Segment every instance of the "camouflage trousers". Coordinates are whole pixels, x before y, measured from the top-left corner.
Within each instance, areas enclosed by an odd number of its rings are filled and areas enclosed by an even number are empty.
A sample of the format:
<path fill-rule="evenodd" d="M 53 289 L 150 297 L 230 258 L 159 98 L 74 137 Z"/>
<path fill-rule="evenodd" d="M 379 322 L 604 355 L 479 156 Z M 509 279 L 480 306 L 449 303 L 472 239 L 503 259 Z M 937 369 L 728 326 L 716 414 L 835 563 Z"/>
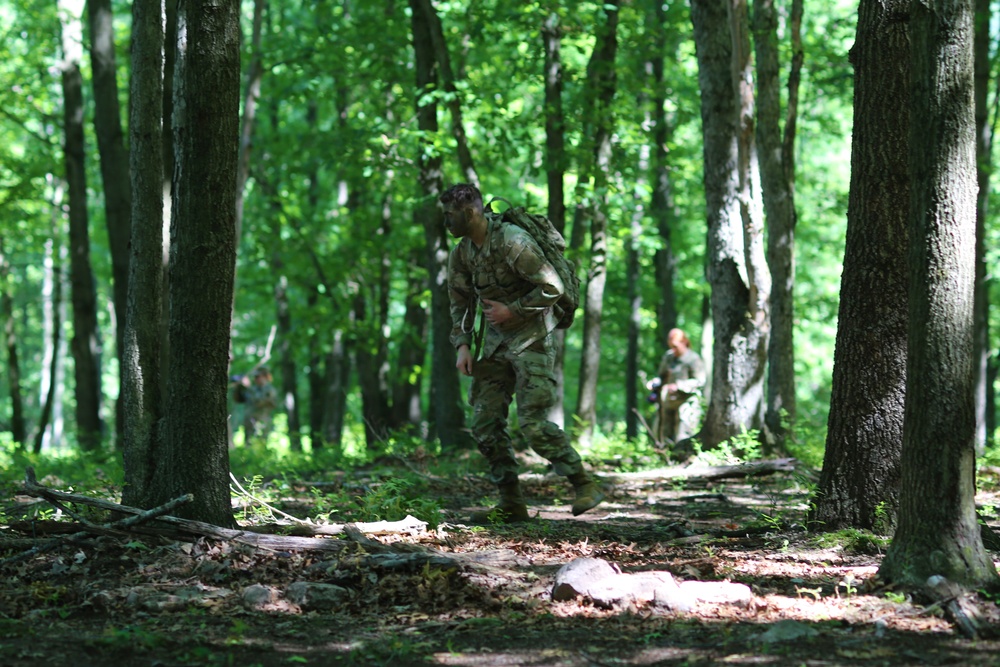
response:
<path fill-rule="evenodd" d="M 536 453 L 551 462 L 557 474 L 567 476 L 583 471 L 580 456 L 571 445 L 569 436 L 556 424 L 548 420 L 548 412 L 557 400 L 557 387 L 553 369 L 555 354 L 552 337 L 548 336 L 515 355 L 502 345 L 489 357 L 475 362 L 469 401 L 473 408 L 471 429 L 480 451 L 489 463 L 491 480 L 498 485 L 514 482 L 517 478 L 518 467 L 508 426 L 509 408 L 516 394 L 516 414 L 521 435 Z"/>
<path fill-rule="evenodd" d="M 699 396 L 693 396 L 678 407 L 669 407 L 663 403 L 660 404 L 654 423 L 653 429 L 657 443 L 661 445 L 671 445 L 691 437 L 697 433 L 701 418 L 701 404 Z"/>

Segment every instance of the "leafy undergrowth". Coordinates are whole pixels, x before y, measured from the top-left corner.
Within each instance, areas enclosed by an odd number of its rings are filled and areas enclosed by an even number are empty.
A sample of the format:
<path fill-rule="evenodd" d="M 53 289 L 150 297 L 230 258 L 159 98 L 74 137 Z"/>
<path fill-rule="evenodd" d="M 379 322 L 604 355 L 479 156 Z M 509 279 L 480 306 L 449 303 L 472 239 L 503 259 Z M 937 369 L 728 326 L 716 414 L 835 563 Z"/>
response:
<path fill-rule="evenodd" d="M 716 481 L 671 468 L 630 474 L 596 470 L 611 492 L 603 505 L 577 518 L 570 515 L 565 481 L 542 472 L 523 476 L 534 520 L 522 525 L 473 527 L 464 524 L 469 508 L 482 506 L 492 491 L 479 474 L 441 476 L 404 460 L 371 468 L 317 480 L 247 479 L 235 505 L 237 517 L 245 527 L 291 516 L 329 522 L 392 520 L 414 513 L 433 527 L 375 538 L 387 553 L 491 556 L 489 567 L 467 567 L 462 560 L 374 560 L 366 542 L 346 542 L 341 552 L 263 551 L 232 542 L 201 539 L 191 542 L 145 535 L 64 540 L 59 548 L 0 568 L 0 665 L 11 667 L 174 665 L 532 665 L 1000 665 L 995 618 L 976 641 L 963 637 L 938 607 L 922 605 L 879 585 L 875 576 L 887 540 L 859 531 L 828 535 L 806 532 L 803 519 L 813 476 L 804 470 Z M 554 575 L 561 566 L 579 557 L 601 558 L 628 572 L 667 571 L 680 580 L 741 582 L 755 594 L 749 607 L 704 603 L 685 613 L 667 612 L 642 602 L 602 609 L 584 598 L 559 603 L 550 599 Z M 0 561 L 31 547 L 30 518 L 47 518 L 34 498 L 12 497 L 0 534 Z M 297 604 L 287 592 L 296 581 L 328 585 L 340 595 L 333 604 Z M 995 505 L 996 474 L 977 499 L 987 510 Z M 250 590 L 269 591 L 262 601 L 248 602 Z M 49 477 L 41 482 L 56 490 L 66 483 Z"/>

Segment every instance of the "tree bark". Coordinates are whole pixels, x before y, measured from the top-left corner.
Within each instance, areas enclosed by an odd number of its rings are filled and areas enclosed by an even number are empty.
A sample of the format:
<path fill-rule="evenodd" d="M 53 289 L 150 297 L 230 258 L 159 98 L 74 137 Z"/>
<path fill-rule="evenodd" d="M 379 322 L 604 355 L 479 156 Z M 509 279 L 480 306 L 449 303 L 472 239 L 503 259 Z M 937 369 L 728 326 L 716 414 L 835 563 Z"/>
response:
<path fill-rule="evenodd" d="M 561 60 L 561 41 L 562 31 L 558 11 L 550 10 L 541 30 L 544 55 L 543 72 L 545 108 L 545 164 L 548 199 L 547 216 L 559 233 L 565 235 L 566 217 L 565 194 L 565 119 L 563 107 L 563 68 Z M 561 427 L 565 426 L 565 330 L 558 329 L 553 332 L 556 354 L 553 371 L 556 382 L 556 400 L 551 407 L 547 418 Z"/>
<path fill-rule="evenodd" d="M 431 408 L 435 433 L 444 447 L 450 449 L 471 446 L 471 439 L 464 427 L 464 417 L 458 373 L 455 367 L 456 353 L 450 344 L 451 316 L 446 282 L 448 250 L 448 243 L 441 213 L 436 201 L 443 189 L 442 160 L 432 148 L 433 137 L 438 131 L 436 103 L 432 100 L 424 102 L 418 98 L 416 105 L 418 128 L 423 135 L 421 152 L 418 158 L 420 197 L 414 211 L 414 220 L 424 228 L 428 271 L 431 290 Z M 416 88 L 418 97 L 429 91 L 434 84 L 434 50 L 430 26 L 420 2 L 428 0 L 410 0 L 416 69 Z"/>
<path fill-rule="evenodd" d="M 98 333 L 96 288 L 90 260 L 90 247 L 85 158 L 83 83 L 80 69 L 82 32 L 79 17 L 70 17 L 63 27 L 63 46 L 62 83 L 64 99 L 65 163 L 69 205 L 69 223 L 71 297 L 73 309 L 73 336 L 71 344 L 75 365 L 76 399 L 76 422 L 79 445 L 85 451 L 95 451 L 100 447 L 103 428 L 100 412 L 100 338 Z"/>
<path fill-rule="evenodd" d="M 181 510 L 187 517 L 221 525 L 234 524 L 230 503 L 226 389 L 228 385 L 229 340 L 235 264 L 235 208 L 239 131 L 239 3 L 235 0 L 191 0 L 178 3 L 178 30 L 174 125 L 176 156 L 170 262 L 170 386 L 166 398 L 167 440 L 163 473 L 158 479 L 158 499 L 162 501 L 190 492 L 196 499 Z"/>
<path fill-rule="evenodd" d="M 576 413 L 582 425 L 579 437 L 581 446 L 586 448 L 591 440 L 596 422 L 597 384 L 601 354 L 600 343 L 603 314 L 603 298 L 607 278 L 608 190 L 611 156 L 611 140 L 614 127 L 612 104 L 616 89 L 617 30 L 619 21 L 619 0 L 605 2 L 601 11 L 605 16 L 600 26 L 588 68 L 589 101 L 592 105 L 593 143 L 593 186 L 594 198 L 591 213 L 590 237 L 591 241 L 588 273 L 584 295 L 584 315 L 578 397 Z"/>
<path fill-rule="evenodd" d="M 129 155 L 124 142 L 118 91 L 112 9 L 111 0 L 86 0 L 90 33 L 90 51 L 95 112 L 94 123 L 99 153 L 104 196 L 104 208 L 112 261 L 113 295 L 115 317 L 116 353 L 120 360 L 124 344 L 123 330 L 125 321 L 128 294 L 131 197 L 129 181 Z M 116 407 L 116 433 L 119 448 L 124 430 L 122 408 L 119 397 Z M 121 384 L 121 364 L 119 375 Z"/>
<path fill-rule="evenodd" d="M 163 449 L 162 433 L 163 399 L 161 388 L 162 359 L 161 354 L 163 298 L 163 237 L 162 220 L 164 207 L 162 113 L 163 81 L 162 60 L 164 47 L 163 6 L 162 1 L 133 3 L 131 59 L 132 65 L 129 112 L 132 226 L 126 318 L 122 323 L 124 345 L 121 350 L 122 384 L 120 400 L 124 417 L 123 455 L 125 479 L 122 498 L 127 504 L 151 508 L 154 483 Z"/>
<path fill-rule="evenodd" d="M 908 279 L 905 263 L 909 236 L 907 220 L 911 182 L 907 157 L 910 54 L 908 32 L 909 0 L 861 0 L 856 37 L 850 56 L 855 70 L 854 124 L 847 234 L 841 288 L 828 431 L 823 467 L 810 520 L 816 529 L 832 531 L 852 526 L 887 533 L 895 526 L 898 504 L 906 367 Z"/>
<path fill-rule="evenodd" d="M 658 350 L 667 350 L 667 338 L 669 331 L 678 325 L 678 317 L 674 287 L 676 264 L 671 237 L 672 229 L 679 223 L 671 185 L 667 146 L 672 134 L 672 128 L 666 112 L 666 87 L 664 83 L 664 58 L 677 56 L 674 52 L 668 52 L 665 3 L 654 0 L 646 22 L 648 29 L 652 30 L 656 55 L 652 60 L 651 82 L 653 103 L 652 132 L 652 176 L 653 188 L 649 209 L 650 215 L 655 222 L 661 245 L 656 251 L 653 259 L 655 280 L 659 290 L 659 298 L 656 308 L 656 341 Z"/>
<path fill-rule="evenodd" d="M 974 75 L 975 122 L 977 158 L 976 162 L 978 191 L 976 215 L 976 281 L 974 321 L 974 350 L 976 431 L 975 443 L 977 455 L 983 455 L 993 435 L 989 425 L 996 420 L 990 419 L 995 407 L 992 401 L 992 392 L 988 391 L 990 345 L 989 338 L 989 280 L 986 263 L 985 240 L 985 227 L 990 191 L 990 177 L 992 170 L 992 129 L 989 122 L 988 98 L 991 66 L 990 57 L 990 25 L 992 13 L 990 0 L 975 0 Z"/>
<path fill-rule="evenodd" d="M 10 430 L 13 442 L 17 444 L 19 449 L 24 449 L 27 441 L 27 432 L 20 376 L 20 367 L 17 338 L 14 325 L 15 321 L 13 299 L 8 287 L 10 283 L 10 265 L 4 249 L 4 237 L 0 235 L 0 316 L 4 323 L 3 331 L 4 345 L 8 364 L 7 369 L 7 382 L 11 405 Z"/>
<path fill-rule="evenodd" d="M 238 245 L 242 235 L 245 189 L 250 173 L 250 161 L 254 129 L 257 112 L 257 104 L 260 94 L 263 71 L 261 48 L 261 39 L 263 16 L 266 4 L 266 0 L 255 0 L 253 13 L 250 49 L 251 53 L 241 119 L 239 151 L 236 192 L 236 237 Z"/>
<path fill-rule="evenodd" d="M 279 392 L 280 404 L 286 415 L 290 450 L 294 452 L 302 452 L 301 424 L 297 383 L 298 370 L 292 345 L 294 331 L 288 292 L 288 280 L 284 272 L 284 263 L 279 252 L 274 252 L 272 263 L 276 271 L 282 272 L 277 281 L 274 290 L 278 343 L 278 363 L 281 379 Z"/>
<path fill-rule="evenodd" d="M 711 291 L 711 310 L 714 327 L 711 400 L 699 439 L 708 449 L 744 431 L 761 427 L 763 415 L 764 364 L 766 359 L 769 279 L 764 264 L 755 151 L 749 142 L 752 135 L 752 113 L 743 108 L 752 105 L 746 61 L 748 54 L 744 38 L 736 31 L 744 29 L 734 7 L 720 3 L 694 0 L 691 5 L 702 98 L 701 110 L 704 139 L 704 179 L 708 225 L 706 271 Z"/>
<path fill-rule="evenodd" d="M 796 409 L 794 355 L 794 236 L 796 217 L 794 198 L 794 165 L 784 163 L 793 156 L 796 85 L 802 58 L 801 43 L 793 54 L 793 63 L 790 75 L 787 129 L 783 140 L 779 123 L 780 109 L 779 64 L 777 38 L 778 19 L 774 0 L 754 0 L 754 39 L 757 68 L 758 111 L 757 140 L 760 147 L 761 181 L 767 221 L 767 262 L 772 278 L 768 359 L 767 405 L 765 417 L 768 451 L 783 451 L 787 425 L 794 424 Z M 801 24 L 793 19 L 792 28 Z M 801 0 L 797 4 L 801 12 Z"/>
<path fill-rule="evenodd" d="M 445 103 L 450 113 L 452 121 L 452 133 L 456 143 L 456 150 L 460 168 L 465 181 L 480 188 L 480 183 L 475 167 L 464 126 L 462 107 L 462 99 L 457 90 L 449 54 L 440 19 L 431 0 L 411 0 L 411 7 L 414 13 L 421 12 L 426 36 L 433 53 L 429 57 L 437 62 L 437 78 L 442 90 L 446 93 Z M 414 16 L 415 23 L 420 19 Z"/>
<path fill-rule="evenodd" d="M 902 483 L 898 528 L 878 574 L 884 581 L 910 586 L 924 586 L 930 576 L 939 575 L 952 582 L 973 588 L 1000 586 L 1000 577 L 983 545 L 975 505 L 975 429 L 973 335 L 976 250 L 976 151 L 973 88 L 973 0 L 946 0 L 934 3 L 911 3 L 912 70 L 910 104 L 910 164 L 912 179 L 910 215 L 910 286 L 907 376 L 902 456 Z"/>
<path fill-rule="evenodd" d="M 63 280 L 60 253 L 62 248 L 59 238 L 57 215 L 53 214 L 52 235 L 46 243 L 42 294 L 43 306 L 43 322 L 42 327 L 45 348 L 42 364 L 42 380 L 40 384 L 40 401 L 42 408 L 37 427 L 34 433 L 32 449 L 33 453 L 40 454 L 46 441 L 50 444 L 57 442 L 56 423 L 57 405 L 60 395 L 60 371 L 63 362 L 62 345 L 62 336 Z M 61 193 L 56 192 L 57 199 L 61 199 Z M 48 433 L 51 425 L 52 432 Z"/>

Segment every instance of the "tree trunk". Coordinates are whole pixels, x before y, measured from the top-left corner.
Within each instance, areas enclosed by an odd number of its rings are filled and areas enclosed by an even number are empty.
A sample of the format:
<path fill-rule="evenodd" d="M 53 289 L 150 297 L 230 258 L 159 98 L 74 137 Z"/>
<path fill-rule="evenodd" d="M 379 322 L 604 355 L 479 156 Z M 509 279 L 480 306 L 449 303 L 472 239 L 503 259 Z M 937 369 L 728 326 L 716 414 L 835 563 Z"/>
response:
<path fill-rule="evenodd" d="M 907 0 L 861 0 L 856 37 L 850 56 L 855 70 L 854 125 L 847 235 L 842 277 L 827 440 L 823 467 L 810 520 L 816 529 L 834 531 L 848 526 L 890 533 L 895 524 L 898 505 L 906 367 L 908 276 L 902 257 L 907 257 L 908 239 L 907 215 L 911 184 L 907 160 L 910 51 L 908 33 L 908 19 L 911 3 Z"/>
<path fill-rule="evenodd" d="M 36 455 L 41 453 L 47 440 L 50 444 L 57 442 L 54 416 L 60 392 L 59 376 L 62 363 L 62 275 L 60 254 L 62 247 L 59 241 L 57 215 L 53 213 L 52 233 L 45 246 L 44 273 L 42 294 L 43 306 L 43 322 L 42 327 L 45 349 L 42 362 L 42 380 L 40 384 L 40 401 L 42 409 L 34 436 L 32 450 Z M 57 192 L 57 200 L 61 198 L 61 193 Z M 48 433 L 51 425 L 52 432 Z"/>
<path fill-rule="evenodd" d="M 584 296 L 584 321 L 578 396 L 576 413 L 583 426 L 579 436 L 581 447 L 589 447 L 596 421 L 597 385 L 601 352 L 600 345 L 604 292 L 607 278 L 608 188 L 611 154 L 611 140 L 614 127 L 612 104 L 616 87 L 617 30 L 619 21 L 619 0 L 614 0 L 605 3 L 600 11 L 606 15 L 600 27 L 588 67 L 589 100 L 592 104 L 594 166 L 593 170 L 594 194 L 590 230 L 591 244 L 588 274 Z"/>
<path fill-rule="evenodd" d="M 446 93 L 445 102 L 452 119 L 452 133 L 456 143 L 456 150 L 460 168 L 465 181 L 479 187 L 480 185 L 465 131 L 462 110 L 461 96 L 457 91 L 449 54 L 440 19 L 430 0 L 411 0 L 411 7 L 414 14 L 414 25 L 419 21 L 423 24 L 426 38 L 433 52 L 428 57 L 436 62 L 440 87 Z M 422 13 L 422 20 L 416 16 L 417 12 Z"/>
<path fill-rule="evenodd" d="M 779 65 L 777 37 L 778 18 L 774 0 L 754 0 L 755 53 L 757 61 L 758 117 L 757 136 L 761 157 L 761 181 L 767 221 L 767 262 L 772 279 L 770 319 L 771 323 L 768 356 L 767 408 L 765 418 L 768 438 L 766 451 L 770 454 L 783 451 L 787 425 L 794 423 L 796 408 L 794 356 L 794 234 L 796 218 L 794 203 L 794 165 L 785 163 L 793 154 L 797 82 L 802 59 L 801 44 L 793 54 L 793 64 L 789 79 L 789 116 L 783 141 L 779 122 L 780 110 Z M 793 18 L 792 28 L 801 24 Z M 801 11 L 801 0 L 797 4 Z"/>
<path fill-rule="evenodd" d="M 711 311 L 714 328 L 711 399 L 699 439 L 706 448 L 713 447 L 745 430 L 761 428 L 763 413 L 764 364 L 766 357 L 767 299 L 770 281 L 762 260 L 763 248 L 755 178 L 756 156 L 748 141 L 753 131 L 745 112 L 740 113 L 749 93 L 744 58 L 748 57 L 742 37 L 735 30 L 742 27 L 733 7 L 705 0 L 694 0 L 691 5 L 702 98 L 701 110 L 704 139 L 704 177 L 708 231 L 706 247 L 707 280 L 711 288 Z M 733 51 L 735 41 L 741 50 Z"/>
<path fill-rule="evenodd" d="M 378 288 L 371 289 L 372 298 L 368 298 L 368 289 L 362 284 L 354 300 L 355 325 L 357 334 L 354 349 L 362 402 L 362 418 L 364 425 L 367 445 L 372 451 L 387 438 L 391 421 L 391 413 L 388 399 L 387 376 L 387 351 L 384 338 L 381 333 L 385 329 L 387 313 L 383 306 L 387 307 L 388 303 Z"/>
<path fill-rule="evenodd" d="M 261 49 L 261 38 L 264 8 L 267 4 L 265 0 L 254 0 L 254 6 L 250 50 L 251 55 L 248 71 L 241 121 L 236 193 L 236 238 L 238 247 L 242 234 L 245 190 L 250 171 L 250 161 L 254 129 L 257 112 L 257 103 L 260 96 L 261 83 L 263 72 Z"/>
<path fill-rule="evenodd" d="M 976 215 L 976 280 L 974 323 L 974 351 L 976 432 L 975 443 L 977 454 L 981 456 L 992 439 L 988 416 L 994 409 L 988 390 L 990 344 L 989 339 L 989 284 L 985 248 L 985 227 L 990 191 L 990 176 L 992 169 L 992 129 L 989 123 L 988 97 L 990 80 L 990 40 L 991 0 L 975 0 L 974 75 L 975 122 L 977 159 L 976 163 L 978 191 Z"/>
<path fill-rule="evenodd" d="M 161 425 L 163 414 L 163 397 L 160 380 L 162 369 L 161 353 L 163 298 L 163 162 L 162 111 L 163 81 L 162 62 L 164 43 L 162 2 L 138 2 L 133 4 L 131 61 L 132 68 L 129 109 L 132 223 L 127 309 L 122 328 L 125 345 L 121 348 L 122 382 L 120 401 L 124 418 L 124 436 L 123 450 L 125 481 L 122 499 L 126 504 L 147 509 L 154 506 L 152 492 L 163 447 Z"/>
<path fill-rule="evenodd" d="M 427 335 L 427 310 L 419 296 L 426 284 L 427 275 L 425 270 L 421 275 L 408 275 L 407 284 L 416 286 L 406 297 L 403 325 L 398 342 L 398 354 L 395 366 L 395 380 L 393 384 L 393 423 L 399 425 L 419 426 L 424 418 L 421 402 L 421 390 L 424 374 L 422 369 L 425 363 L 426 353 L 424 342 Z M 411 273 L 409 266 L 418 266 L 423 263 L 421 250 L 414 250 L 413 261 L 407 263 L 407 274 Z"/>
<path fill-rule="evenodd" d="M 666 113 L 666 87 L 664 83 L 664 57 L 676 57 L 676 52 L 668 53 L 665 4 L 656 0 L 652 0 L 653 9 L 648 14 L 646 24 L 653 32 L 653 38 L 656 55 L 652 60 L 651 82 L 653 103 L 652 147 L 653 185 L 649 211 L 661 241 L 661 246 L 656 251 L 653 259 L 655 280 L 659 290 L 659 298 L 656 308 L 657 317 L 656 340 L 658 350 L 667 350 L 667 336 L 669 331 L 678 325 L 678 317 L 674 287 L 676 265 L 671 238 L 672 229 L 679 222 L 672 193 L 667 146 L 673 132 Z"/>
<path fill-rule="evenodd" d="M 324 399 L 322 424 L 323 442 L 341 446 L 346 415 L 346 402 L 350 371 L 350 356 L 344 332 L 339 329 L 333 332 L 332 347 L 325 360 L 325 390 L 322 395 Z"/>
<path fill-rule="evenodd" d="M 90 51 L 95 112 L 94 123 L 99 153 L 104 195 L 104 208 L 112 261 L 113 295 L 115 317 L 116 353 L 120 361 L 124 344 L 123 330 L 125 323 L 128 293 L 131 198 L 129 179 L 129 155 L 123 137 L 116 68 L 116 59 L 111 0 L 87 0 L 86 5 L 88 14 L 90 35 Z M 123 431 L 123 414 L 120 397 L 116 405 L 116 441 L 121 448 Z M 120 363 L 120 385 L 122 380 Z"/>
<path fill-rule="evenodd" d="M 235 0 L 192 0 L 179 4 L 174 129 L 176 159 L 170 261 L 170 386 L 166 397 L 167 449 L 157 490 L 159 502 L 190 492 L 195 500 L 178 510 L 186 517 L 225 526 L 234 524 L 230 503 L 226 389 L 228 385 L 229 340 L 235 264 L 235 209 L 239 130 L 239 3 Z"/>
<path fill-rule="evenodd" d="M 292 345 L 293 329 L 288 292 L 288 277 L 282 273 L 277 280 L 274 291 L 275 298 L 278 344 L 278 364 L 281 376 L 280 395 L 280 404 L 286 415 L 290 450 L 294 452 L 302 452 L 301 427 L 297 381 L 298 372 Z M 273 264 L 276 271 L 284 271 L 284 264 L 279 252 L 273 254 Z"/>
<path fill-rule="evenodd" d="M 85 451 L 94 451 L 100 447 L 103 427 L 100 415 L 100 339 L 97 326 L 97 300 L 95 283 L 90 260 L 90 246 L 85 163 L 83 82 L 80 70 L 82 28 L 78 17 L 71 17 L 63 27 L 63 50 L 62 83 L 64 99 L 65 162 L 69 204 L 71 266 L 70 271 L 73 312 L 73 336 L 71 344 L 75 365 L 76 397 L 76 422 L 79 445 Z"/>
<path fill-rule="evenodd" d="M 445 449 L 453 449 L 471 446 L 471 438 L 464 428 L 464 413 L 456 362 L 456 353 L 449 340 L 451 328 L 450 303 L 446 282 L 448 251 L 448 243 L 441 213 L 436 201 L 443 189 L 441 157 L 429 149 L 438 130 L 436 103 L 431 100 L 424 103 L 419 97 L 434 86 L 434 51 L 430 26 L 421 5 L 422 0 L 410 0 L 418 98 L 416 106 L 419 130 L 423 135 L 421 152 L 418 158 L 420 197 L 414 211 L 414 221 L 424 227 L 431 292 L 431 408 L 435 432 Z"/>
<path fill-rule="evenodd" d="M 8 362 L 7 371 L 7 382 L 11 405 L 10 430 L 13 442 L 17 444 L 19 449 L 24 449 L 27 441 L 27 433 L 23 399 L 20 378 L 21 373 L 18 352 L 17 338 L 14 325 L 15 320 L 14 315 L 13 298 L 8 288 L 11 284 L 10 279 L 10 265 L 7 259 L 4 247 L 4 238 L 0 235 L 0 316 L 3 320 L 3 330 L 4 346 Z"/>
<path fill-rule="evenodd" d="M 910 162 L 913 185 L 910 212 L 910 318 L 902 460 L 902 482 L 898 528 L 878 574 L 887 582 L 922 587 L 931 575 L 940 575 L 957 584 L 975 588 L 1000 586 L 997 570 L 983 546 L 975 505 L 975 430 L 973 334 L 976 250 L 976 152 L 973 89 L 973 0 L 955 0 L 929 4 L 911 3 L 912 83 L 910 102 Z"/>
<path fill-rule="evenodd" d="M 558 11 L 551 11 L 546 18 L 541 31 L 544 55 L 544 72 L 545 162 L 548 201 L 547 216 L 559 233 L 565 235 L 566 217 L 564 178 L 566 165 L 565 146 L 565 118 L 563 108 L 563 69 L 561 59 L 561 38 L 562 32 Z M 556 382 L 556 400 L 551 407 L 547 419 L 561 427 L 565 426 L 565 330 L 557 329 L 554 333 L 556 355 L 553 371 Z"/>

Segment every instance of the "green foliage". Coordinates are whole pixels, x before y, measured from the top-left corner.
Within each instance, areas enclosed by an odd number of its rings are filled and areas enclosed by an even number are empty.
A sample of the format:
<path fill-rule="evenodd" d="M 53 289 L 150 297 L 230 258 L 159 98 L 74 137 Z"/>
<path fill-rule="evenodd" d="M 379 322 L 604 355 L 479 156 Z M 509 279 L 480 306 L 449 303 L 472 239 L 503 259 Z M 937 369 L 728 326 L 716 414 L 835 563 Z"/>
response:
<path fill-rule="evenodd" d="M 826 533 L 817 533 L 810 539 L 811 543 L 820 548 L 828 548 L 840 547 L 847 553 L 870 555 L 882 555 L 889 546 L 891 538 L 874 534 L 869 531 L 852 528 L 848 528 L 839 531 Z"/>
<path fill-rule="evenodd" d="M 366 494 L 357 498 L 360 507 L 358 518 L 362 521 L 397 521 L 403 519 L 408 515 L 427 522 L 429 526 L 436 527 L 442 520 L 440 503 L 435 499 L 420 497 L 412 481 L 400 478 L 391 478 L 378 483 Z"/>

